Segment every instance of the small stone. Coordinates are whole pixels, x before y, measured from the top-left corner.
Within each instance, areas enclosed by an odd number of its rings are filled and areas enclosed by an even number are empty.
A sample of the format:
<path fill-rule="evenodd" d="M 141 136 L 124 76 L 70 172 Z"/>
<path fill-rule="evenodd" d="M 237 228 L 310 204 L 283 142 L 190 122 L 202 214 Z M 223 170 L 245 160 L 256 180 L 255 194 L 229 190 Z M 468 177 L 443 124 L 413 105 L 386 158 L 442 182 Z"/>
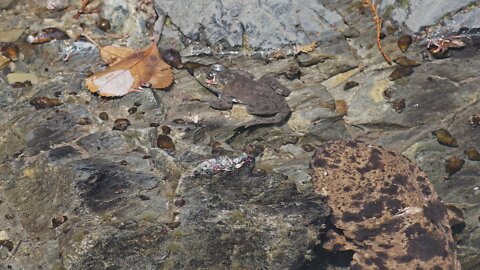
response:
<path fill-rule="evenodd" d="M 106 112 L 103 112 L 99 113 L 99 118 L 104 121 L 107 121 L 109 118 L 108 114 Z"/>
<path fill-rule="evenodd" d="M 472 127 L 476 127 L 480 125 L 480 113 L 479 113 L 472 115 L 469 119 L 470 121 L 470 125 L 471 123 Z"/>
<path fill-rule="evenodd" d="M 455 156 L 448 158 L 445 162 L 445 172 L 447 173 L 447 177 L 446 175 L 445 179 L 449 179 L 449 177 L 461 170 L 465 162 L 465 160 L 460 158 L 456 156 Z"/>
<path fill-rule="evenodd" d="M 315 147 L 310 144 L 304 144 L 303 143 L 302 148 L 305 152 L 313 152 L 315 149 Z"/>
<path fill-rule="evenodd" d="M 402 52 L 406 52 L 409 47 L 413 41 L 412 36 L 408 35 L 402 35 L 398 40 L 397 42 L 398 46 Z"/>
<path fill-rule="evenodd" d="M 56 98 L 40 97 L 35 97 L 30 100 L 30 104 L 36 108 L 34 109 L 41 109 L 50 108 L 62 105 L 63 103 L 60 99 Z"/>
<path fill-rule="evenodd" d="M 359 85 L 359 83 L 354 81 L 350 81 L 346 82 L 346 83 L 343 89 L 344 91 L 345 89 L 345 91 L 355 87 Z"/>
<path fill-rule="evenodd" d="M 404 67 L 412 67 L 419 66 L 421 63 L 414 60 L 412 60 L 404 56 L 402 56 L 397 58 L 393 61 L 397 64 Z"/>
<path fill-rule="evenodd" d="M 451 147 L 457 147 L 459 146 L 457 140 L 450 134 L 448 130 L 441 128 L 443 129 L 439 129 L 432 132 L 432 135 L 436 136 L 438 142 L 443 145 Z"/>
<path fill-rule="evenodd" d="M 46 28 L 32 34 L 27 37 L 27 42 L 31 44 L 41 44 L 49 42 L 55 40 L 64 40 L 69 39 L 69 37 L 64 31 L 54 27 L 49 27 L 51 28 Z"/>
<path fill-rule="evenodd" d="M 52 222 L 51 227 L 54 228 L 55 228 L 61 225 L 67 221 L 68 220 L 67 216 L 63 215 L 64 214 L 60 214 L 51 219 L 53 220 L 50 221 Z"/>
<path fill-rule="evenodd" d="M 291 80 L 300 79 L 301 75 L 302 75 L 299 67 L 297 66 L 291 66 L 287 71 L 285 74 L 285 77 L 289 80 Z"/>
<path fill-rule="evenodd" d="M 120 118 L 120 119 L 115 120 L 113 130 L 125 131 L 130 125 L 130 121 L 129 120 L 124 118 Z"/>
<path fill-rule="evenodd" d="M 91 119 L 87 117 L 82 117 L 84 118 L 80 118 L 77 122 L 78 125 L 90 125 L 92 123 Z"/>
<path fill-rule="evenodd" d="M 17 61 L 18 60 L 20 51 L 18 46 L 16 44 L 10 43 L 6 43 L 8 44 L 3 45 L 1 49 L 2 54 L 6 57 L 13 61 Z"/>
<path fill-rule="evenodd" d="M 130 108 L 128 109 L 128 113 L 131 115 L 135 113 L 136 111 L 137 113 L 137 108 L 135 107 Z"/>
<path fill-rule="evenodd" d="M 166 135 L 169 135 L 171 132 L 171 128 L 168 126 L 165 125 L 161 126 L 162 133 Z"/>
<path fill-rule="evenodd" d="M 469 148 L 464 151 L 464 152 L 467 156 L 469 160 L 474 161 L 480 161 L 480 154 L 476 148 L 474 147 L 469 147 Z"/>
<path fill-rule="evenodd" d="M 401 113 L 405 109 L 406 105 L 405 99 L 396 99 L 392 101 L 391 102 L 393 108 L 397 113 Z"/>
<path fill-rule="evenodd" d="M 400 67 L 396 67 L 389 76 L 390 81 L 394 81 L 400 78 L 410 76 L 414 71 L 412 67 L 408 67 L 398 66 Z"/>
<path fill-rule="evenodd" d="M 184 199 L 177 199 L 174 201 L 174 205 L 177 207 L 183 207 L 185 204 L 186 203 Z"/>
<path fill-rule="evenodd" d="M 19 73 L 11 73 L 7 75 L 7 80 L 8 84 L 12 85 L 17 82 L 24 83 L 22 82 L 30 81 L 32 85 L 33 84 L 37 84 L 38 83 L 38 79 L 36 75 L 32 73 L 23 73 L 17 72 Z"/>
<path fill-rule="evenodd" d="M 102 31 L 107 32 L 111 31 L 111 25 L 110 21 L 104 18 L 100 18 L 97 24 L 97 27 L 102 30 Z"/>
<path fill-rule="evenodd" d="M 175 146 L 172 139 L 169 136 L 165 135 L 159 135 L 157 139 L 157 147 L 162 148 L 160 149 L 171 150 L 175 150 Z"/>

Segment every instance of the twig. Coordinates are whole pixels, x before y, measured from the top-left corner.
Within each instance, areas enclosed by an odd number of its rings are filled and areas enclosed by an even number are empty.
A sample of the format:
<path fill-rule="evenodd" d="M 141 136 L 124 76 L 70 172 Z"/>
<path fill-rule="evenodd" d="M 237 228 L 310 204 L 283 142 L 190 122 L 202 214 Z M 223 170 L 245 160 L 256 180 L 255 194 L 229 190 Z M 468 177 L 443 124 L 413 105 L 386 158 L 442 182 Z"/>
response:
<path fill-rule="evenodd" d="M 87 6 L 90 2 L 90 0 L 82 0 L 82 4 L 81 7 L 73 17 L 74 19 L 78 19 L 79 18 L 81 14 L 85 13 L 85 12 Z"/>
<path fill-rule="evenodd" d="M 373 4 L 372 0 L 362 0 L 363 5 L 369 8 L 373 14 L 374 15 L 373 19 L 376 27 L 376 40 L 378 48 L 386 62 L 387 62 L 391 65 L 392 65 L 392 61 L 385 52 L 382 47 L 381 42 L 381 36 L 382 20 L 378 13 L 378 12 L 377 8 L 375 4 Z"/>

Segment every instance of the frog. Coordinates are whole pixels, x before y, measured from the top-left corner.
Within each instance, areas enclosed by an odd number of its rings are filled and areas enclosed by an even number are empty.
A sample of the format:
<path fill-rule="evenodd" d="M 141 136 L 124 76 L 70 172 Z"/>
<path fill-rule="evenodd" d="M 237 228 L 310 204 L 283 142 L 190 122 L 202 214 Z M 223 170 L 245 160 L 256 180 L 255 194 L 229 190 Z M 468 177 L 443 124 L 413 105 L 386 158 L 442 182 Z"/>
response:
<path fill-rule="evenodd" d="M 222 110 L 228 110 L 232 108 L 234 103 L 245 104 L 247 113 L 254 116 L 254 119 L 243 124 L 242 127 L 247 128 L 255 126 L 271 124 L 277 124 L 285 120 L 290 115 L 291 110 L 285 98 L 290 94 L 291 90 L 282 84 L 272 75 L 268 74 L 256 79 L 254 75 L 246 71 L 228 68 L 220 64 L 213 64 L 211 65 L 206 65 L 196 68 L 193 72 L 195 79 L 203 86 L 215 94 L 219 98 L 207 101 L 213 109 Z"/>

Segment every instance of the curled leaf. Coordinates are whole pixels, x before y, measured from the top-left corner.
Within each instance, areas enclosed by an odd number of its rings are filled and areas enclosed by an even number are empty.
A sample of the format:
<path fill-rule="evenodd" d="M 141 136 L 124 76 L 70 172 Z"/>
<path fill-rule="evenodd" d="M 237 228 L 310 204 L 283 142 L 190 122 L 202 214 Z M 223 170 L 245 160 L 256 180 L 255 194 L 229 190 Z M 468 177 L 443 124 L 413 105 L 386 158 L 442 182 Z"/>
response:
<path fill-rule="evenodd" d="M 161 59 L 155 41 L 150 46 L 138 51 L 134 51 L 128 47 L 127 49 L 120 47 L 108 46 L 101 49 L 102 58 L 107 62 L 113 61 L 106 70 L 98 72 L 87 78 L 86 83 L 87 88 L 93 93 L 97 93 L 101 96 L 122 96 L 130 92 L 140 91 L 137 89 L 142 86 L 147 85 L 153 88 L 160 89 L 165 88 L 171 85 L 173 81 L 173 73 L 170 66 Z"/>

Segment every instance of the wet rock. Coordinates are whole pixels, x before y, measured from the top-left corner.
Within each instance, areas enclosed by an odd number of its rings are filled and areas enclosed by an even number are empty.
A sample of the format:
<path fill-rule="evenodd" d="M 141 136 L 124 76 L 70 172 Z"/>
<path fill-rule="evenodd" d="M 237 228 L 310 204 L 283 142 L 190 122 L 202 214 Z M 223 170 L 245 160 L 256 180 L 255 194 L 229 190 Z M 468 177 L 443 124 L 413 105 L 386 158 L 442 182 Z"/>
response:
<path fill-rule="evenodd" d="M 0 42 L 14 42 L 18 41 L 18 40 L 24 32 L 26 30 L 23 28 L 12 28 L 14 29 L 0 31 Z"/>
<path fill-rule="evenodd" d="M 326 233 L 328 239 L 323 244 L 324 249 L 335 251 L 348 250 L 356 252 L 350 264 L 351 268 L 367 269 L 383 267 L 387 269 L 394 267 L 411 268 L 415 265 L 434 265 L 439 269 L 449 269 L 459 267 L 452 235 L 447 216 L 447 208 L 436 193 L 426 174 L 407 159 L 396 153 L 378 146 L 352 141 L 332 141 L 324 144 L 317 149 L 310 164 L 315 191 L 327 198 L 327 203 L 332 209 L 332 222 L 334 227 Z M 415 209 L 417 210 L 399 215 L 404 209 Z M 432 245 L 424 245 L 426 240 Z M 368 185 L 364 180 L 369 179 Z M 344 232 L 338 235 L 338 231 Z"/>
<path fill-rule="evenodd" d="M 18 72 L 14 73 L 10 73 L 7 75 L 7 79 L 8 83 L 12 85 L 16 83 L 22 83 L 28 81 L 32 84 L 36 84 L 38 83 L 38 79 L 36 75 L 32 73 L 25 73 Z"/>
<path fill-rule="evenodd" d="M 182 223 L 175 229 L 182 231 L 184 236 L 178 243 L 181 247 L 189 247 L 188 250 L 197 250 L 193 254 L 177 253 L 169 259 L 176 268 L 187 268 L 191 267 L 204 268 L 231 268 L 239 264 L 247 268 L 258 268 L 257 260 L 267 255 L 268 250 L 275 250 L 266 267 L 277 269 L 288 269 L 306 264 L 302 258 L 312 240 L 319 234 L 315 230 L 324 219 L 326 213 L 319 198 L 314 196 L 310 199 L 305 200 L 311 193 L 298 193 L 292 180 L 277 174 L 268 174 L 264 176 L 249 176 L 248 172 L 234 169 L 230 172 L 221 172 L 211 177 L 184 175 L 177 190 L 177 194 L 187 202 L 179 211 L 178 220 Z M 280 233 L 288 227 L 289 234 Z M 250 231 L 255 230 L 255 237 L 251 237 Z M 283 243 L 279 250 L 276 243 Z M 195 212 L 195 219 L 190 217 Z M 310 238 L 307 234 L 313 233 Z"/>
<path fill-rule="evenodd" d="M 333 27 L 344 26 L 342 19 L 335 11 L 326 8 L 319 2 L 298 3 L 294 1 L 282 1 L 278 0 L 261 3 L 250 1 L 244 5 L 232 2 L 223 2 L 197 1 L 193 4 L 188 1 L 179 1 L 173 2 L 161 0 L 155 0 L 155 5 L 158 12 L 167 14 L 173 22 L 185 36 L 193 40 L 204 39 L 212 45 L 224 40 L 232 47 L 237 46 L 242 46 L 242 35 L 248 36 L 249 45 L 254 48 L 273 49 L 294 43 L 299 44 L 307 44 L 317 39 L 319 32 L 325 40 L 342 34 L 334 32 Z M 189 8 L 184 8 L 187 3 Z"/>
<path fill-rule="evenodd" d="M 102 31 L 107 32 L 111 31 L 111 25 L 109 20 L 104 18 L 100 18 L 100 19 L 97 23 L 97 27 L 102 30 Z"/>

